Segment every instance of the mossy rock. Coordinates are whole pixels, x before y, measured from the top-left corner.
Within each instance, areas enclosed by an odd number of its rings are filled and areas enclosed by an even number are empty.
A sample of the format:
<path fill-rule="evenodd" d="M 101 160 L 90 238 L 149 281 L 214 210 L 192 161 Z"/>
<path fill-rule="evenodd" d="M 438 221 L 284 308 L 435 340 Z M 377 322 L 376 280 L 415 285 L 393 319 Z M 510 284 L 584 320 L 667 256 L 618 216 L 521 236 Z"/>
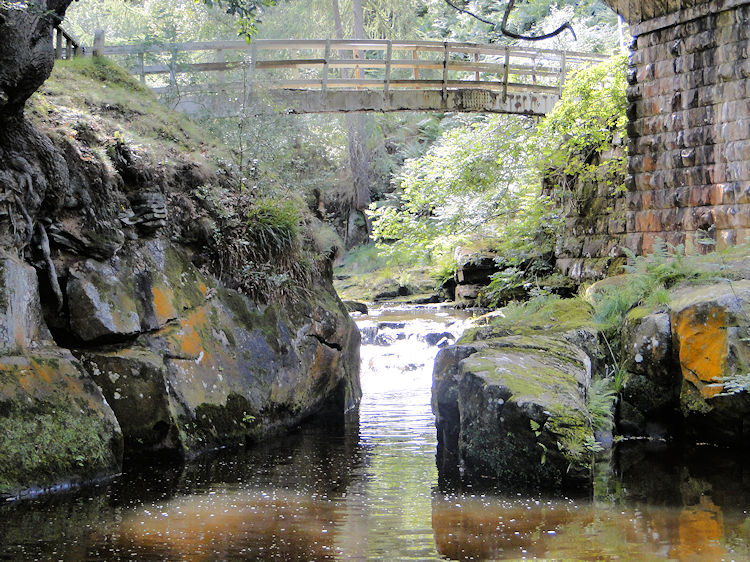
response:
<path fill-rule="evenodd" d="M 591 376 L 591 361 L 585 353 L 562 337 L 536 336 L 509 336 L 457 347 L 468 349 L 467 353 L 454 354 L 457 362 L 438 359 L 433 388 L 433 408 L 437 410 L 438 417 L 459 424 L 459 428 L 443 427 L 443 439 L 457 438 L 458 443 L 442 443 L 447 450 L 455 450 L 467 477 L 475 482 L 489 482 L 505 490 L 528 489 L 557 489 L 589 483 L 591 452 L 588 448 L 594 439 L 585 399 Z"/>
<path fill-rule="evenodd" d="M 71 277 L 66 289 L 70 312 L 70 328 L 78 339 L 85 342 L 122 340 L 144 331 L 156 330 L 177 318 L 185 311 L 201 305 L 213 284 L 199 272 L 185 256 L 172 245 L 162 239 L 153 239 L 138 244 L 126 250 L 109 264 L 87 259 L 71 269 Z"/>
<path fill-rule="evenodd" d="M 162 451 L 188 459 L 208 450 L 226 446 L 240 446 L 286 429 L 317 413 L 332 410 L 340 415 L 359 401 L 359 333 L 344 307 L 332 291 L 321 284 L 307 302 L 291 309 L 280 304 L 260 305 L 236 291 L 220 288 L 209 299 L 200 295 L 201 305 L 178 311 L 180 315 L 156 331 L 142 334 L 130 347 L 80 351 L 84 365 L 101 387 L 122 425 L 128 456 Z M 174 274 L 171 279 L 185 279 L 185 274 Z"/>
<path fill-rule="evenodd" d="M 75 359 L 65 351 L 49 350 L 26 356 L 0 356 L 0 488 L 0 495 L 14 496 L 67 483 L 88 481 L 115 474 L 120 470 L 122 458 L 122 437 L 118 422 L 98 387 L 82 374 L 82 370 Z"/>

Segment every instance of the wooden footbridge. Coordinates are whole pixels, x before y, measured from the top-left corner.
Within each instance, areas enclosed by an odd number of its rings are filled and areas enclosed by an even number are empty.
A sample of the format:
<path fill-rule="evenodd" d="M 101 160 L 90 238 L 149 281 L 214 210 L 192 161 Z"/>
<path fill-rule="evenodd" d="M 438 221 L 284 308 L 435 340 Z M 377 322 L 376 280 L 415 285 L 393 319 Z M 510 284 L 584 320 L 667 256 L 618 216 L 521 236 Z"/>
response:
<path fill-rule="evenodd" d="M 105 45 L 103 34 L 98 34 L 92 54 L 114 57 L 178 109 L 194 114 L 203 112 L 231 114 L 249 111 L 254 101 L 264 98 L 281 110 L 290 113 L 330 113 L 376 111 L 441 111 L 486 112 L 532 115 L 545 115 L 559 98 L 566 74 L 574 68 L 602 61 L 606 56 L 588 53 L 491 45 L 429 41 L 349 40 L 273 40 L 197 42 L 153 45 Z"/>

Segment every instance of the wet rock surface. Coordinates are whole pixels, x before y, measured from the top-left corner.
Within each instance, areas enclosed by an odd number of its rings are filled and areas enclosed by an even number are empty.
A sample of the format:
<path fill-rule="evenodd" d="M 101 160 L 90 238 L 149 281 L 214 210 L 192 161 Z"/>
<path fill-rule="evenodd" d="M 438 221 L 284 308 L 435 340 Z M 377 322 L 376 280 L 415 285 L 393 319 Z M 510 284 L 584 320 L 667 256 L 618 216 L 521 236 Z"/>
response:
<path fill-rule="evenodd" d="M 5 257 L 0 262 L 0 278 L 2 282 L 0 305 L 0 347 L 3 351 L 0 361 L 0 491 L 0 497 L 88 480 L 117 473 L 121 464 L 123 443 L 119 423 L 101 391 L 88 377 L 82 366 L 69 351 L 56 346 L 43 321 L 35 270 L 16 258 Z"/>
<path fill-rule="evenodd" d="M 470 481 L 509 490 L 524 489 L 556 489 L 579 485 L 588 481 L 591 456 L 585 444 L 594 440 L 585 399 L 591 378 L 591 361 L 583 351 L 562 337 L 544 337 L 508 336 L 446 348 L 436 358 L 432 399 L 439 439 L 438 465 L 445 472 L 462 473 L 461 477 Z"/>

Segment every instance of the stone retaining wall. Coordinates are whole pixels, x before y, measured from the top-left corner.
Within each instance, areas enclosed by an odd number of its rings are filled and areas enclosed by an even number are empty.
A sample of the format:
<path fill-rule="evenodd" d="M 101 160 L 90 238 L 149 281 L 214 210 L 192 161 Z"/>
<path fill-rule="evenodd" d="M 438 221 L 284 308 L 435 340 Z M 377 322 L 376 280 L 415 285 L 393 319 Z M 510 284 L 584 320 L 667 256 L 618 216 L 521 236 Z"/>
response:
<path fill-rule="evenodd" d="M 635 36 L 628 77 L 629 121 L 629 166 L 626 245 L 637 253 L 649 253 L 657 236 L 673 244 L 694 245 L 696 231 L 706 231 L 718 248 L 750 241 L 750 61 L 748 57 L 750 34 L 750 1 L 729 1 L 640 3 L 657 5 L 651 13 L 634 9 L 635 2 L 629 2 L 631 31 Z"/>
<path fill-rule="evenodd" d="M 689 251 L 702 251 L 750 242 L 750 2 L 746 0 L 671 0 L 667 1 L 611 0 L 607 2 L 627 19 L 634 37 L 628 75 L 628 165 L 627 192 L 624 197 L 609 192 L 605 186 L 576 186 L 572 201 L 560 200 L 567 222 L 556 252 L 558 268 L 577 281 L 599 278 L 617 267 L 623 244 L 638 254 L 650 254 L 658 237 L 674 245 L 684 244 Z"/>

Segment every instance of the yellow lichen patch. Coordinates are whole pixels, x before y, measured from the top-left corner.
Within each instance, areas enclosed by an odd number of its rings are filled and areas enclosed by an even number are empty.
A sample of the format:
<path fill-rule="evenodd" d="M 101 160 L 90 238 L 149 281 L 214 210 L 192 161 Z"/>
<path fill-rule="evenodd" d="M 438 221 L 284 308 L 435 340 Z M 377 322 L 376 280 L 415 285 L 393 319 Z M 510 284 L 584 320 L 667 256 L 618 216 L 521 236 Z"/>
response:
<path fill-rule="evenodd" d="M 724 310 L 720 308 L 713 308 L 708 314 L 695 308 L 687 308 L 678 316 L 674 329 L 679 341 L 679 358 L 683 376 L 700 390 L 704 398 L 709 398 L 722 391 L 722 387 L 719 383 L 724 375 L 727 353 L 726 315 Z"/>
<path fill-rule="evenodd" d="M 155 314 L 159 323 L 162 324 L 177 317 L 178 313 L 172 303 L 172 296 L 171 291 L 154 286 L 152 290 L 153 305 Z"/>
<path fill-rule="evenodd" d="M 207 290 L 208 290 L 206 285 L 204 282 L 200 282 L 198 286 L 199 291 L 205 296 L 207 294 Z"/>
<path fill-rule="evenodd" d="M 48 365 L 42 364 L 36 361 L 32 360 L 31 363 L 36 376 L 42 380 L 47 383 L 51 383 L 53 377 L 56 378 L 57 372 Z"/>

